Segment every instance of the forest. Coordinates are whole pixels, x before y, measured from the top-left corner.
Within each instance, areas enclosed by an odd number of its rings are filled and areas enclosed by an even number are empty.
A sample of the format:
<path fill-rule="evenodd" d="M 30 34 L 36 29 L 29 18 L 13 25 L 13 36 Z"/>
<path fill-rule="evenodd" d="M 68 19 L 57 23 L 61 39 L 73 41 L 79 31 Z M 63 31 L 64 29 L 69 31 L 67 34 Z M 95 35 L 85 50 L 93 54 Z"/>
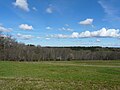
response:
<path fill-rule="evenodd" d="M 82 47 L 78 46 L 66 47 L 47 47 L 49 46 L 43 47 L 39 45 L 37 46 L 29 44 L 30 45 L 26 45 L 23 43 L 19 43 L 14 39 L 9 36 L 3 37 L 5 36 L 0 35 L 0 60 L 5 61 L 62 61 L 79 60 L 120 60 L 120 48 L 110 47 L 101 47 L 97 46 L 91 47 Z"/>

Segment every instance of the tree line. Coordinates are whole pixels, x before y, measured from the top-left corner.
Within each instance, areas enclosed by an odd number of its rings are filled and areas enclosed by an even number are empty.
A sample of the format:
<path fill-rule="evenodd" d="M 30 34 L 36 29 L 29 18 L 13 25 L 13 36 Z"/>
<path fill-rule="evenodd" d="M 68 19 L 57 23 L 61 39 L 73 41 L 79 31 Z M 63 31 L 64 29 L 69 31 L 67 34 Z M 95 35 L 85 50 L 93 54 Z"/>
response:
<path fill-rule="evenodd" d="M 9 36 L 6 37 L 0 36 L 0 60 L 9 61 L 60 61 L 65 60 L 63 61 L 76 60 L 120 60 L 120 48 L 116 48 L 100 47 L 42 47 L 39 45 L 37 46 L 29 44 L 30 45 L 26 45 L 22 43 L 18 43 L 15 39 L 13 39 Z"/>

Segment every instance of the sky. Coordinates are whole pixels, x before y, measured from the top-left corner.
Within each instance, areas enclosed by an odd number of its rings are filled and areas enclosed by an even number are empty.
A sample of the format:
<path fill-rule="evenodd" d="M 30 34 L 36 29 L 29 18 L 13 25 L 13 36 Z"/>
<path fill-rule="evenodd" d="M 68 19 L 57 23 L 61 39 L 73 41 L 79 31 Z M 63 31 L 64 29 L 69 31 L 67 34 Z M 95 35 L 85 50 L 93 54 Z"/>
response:
<path fill-rule="evenodd" d="M 93 46 L 114 47 L 120 47 L 120 0 L 0 0 L 0 31 L 4 36 L 9 35 L 17 41 L 21 43 L 38 45 L 45 46 Z"/>

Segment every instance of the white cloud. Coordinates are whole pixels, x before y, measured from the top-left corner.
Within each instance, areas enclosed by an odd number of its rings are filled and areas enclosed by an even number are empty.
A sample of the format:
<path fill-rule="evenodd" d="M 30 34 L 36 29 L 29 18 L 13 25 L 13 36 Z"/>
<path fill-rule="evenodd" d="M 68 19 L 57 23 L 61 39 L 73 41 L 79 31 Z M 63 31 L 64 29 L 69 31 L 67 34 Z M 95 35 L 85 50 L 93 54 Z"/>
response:
<path fill-rule="evenodd" d="M 55 35 L 51 35 L 47 37 L 56 38 L 68 38 L 68 36 L 66 35 L 61 34 L 57 34 Z"/>
<path fill-rule="evenodd" d="M 106 15 L 104 20 L 106 20 L 110 21 L 114 20 L 117 21 L 115 20 L 120 21 L 120 15 L 119 17 L 120 11 L 119 9 L 114 6 L 116 6 L 116 2 L 113 1 L 115 0 L 99 0 L 98 3 L 100 4 L 104 11 Z"/>
<path fill-rule="evenodd" d="M 39 39 L 43 38 L 40 36 L 35 37 L 38 39 Z"/>
<path fill-rule="evenodd" d="M 25 30 L 32 30 L 33 28 L 33 26 L 26 24 L 23 24 L 19 25 L 19 28 Z"/>
<path fill-rule="evenodd" d="M 48 27 L 45 28 L 48 30 L 52 30 L 52 28 L 48 26 Z"/>
<path fill-rule="evenodd" d="M 26 11 L 29 11 L 29 9 L 28 5 L 27 0 L 15 0 L 17 1 L 12 4 L 15 5 L 15 6 L 20 8 Z"/>
<path fill-rule="evenodd" d="M 35 7 L 31 8 L 35 11 L 37 11 L 37 8 Z"/>
<path fill-rule="evenodd" d="M 1 25 L 0 26 L 0 32 L 11 32 L 13 30 L 10 28 L 6 28 Z"/>
<path fill-rule="evenodd" d="M 74 31 L 74 29 L 70 27 L 70 25 L 69 24 L 65 24 L 64 27 L 58 29 L 58 30 L 65 31 Z"/>
<path fill-rule="evenodd" d="M 117 13 L 117 10 L 115 9 L 109 4 L 110 2 L 109 0 L 109 3 L 107 2 L 105 0 L 102 0 L 98 1 L 98 2 L 104 10 L 105 13 L 109 15 L 113 15 L 113 14 Z"/>
<path fill-rule="evenodd" d="M 50 14 L 53 13 L 53 8 L 52 7 L 48 7 L 46 10 L 46 12 Z"/>
<path fill-rule="evenodd" d="M 73 29 L 68 27 L 67 28 L 65 27 L 61 27 L 63 28 L 59 28 L 59 30 L 64 31 L 73 31 Z"/>
<path fill-rule="evenodd" d="M 34 37 L 31 35 L 26 35 L 18 33 L 17 36 L 18 37 L 22 39 L 27 40 L 32 39 Z"/>
<path fill-rule="evenodd" d="M 77 32 L 73 32 L 71 36 L 69 37 L 74 38 L 78 38 L 79 37 L 79 33 Z"/>
<path fill-rule="evenodd" d="M 117 29 L 109 29 L 103 28 L 97 31 L 92 31 L 94 32 L 87 31 L 80 33 L 80 36 L 78 37 L 119 37 L 120 35 L 119 31 L 120 31 L 119 29 L 115 30 Z"/>
<path fill-rule="evenodd" d="M 100 39 L 96 39 L 96 42 L 101 42 L 101 40 Z"/>
<path fill-rule="evenodd" d="M 88 37 L 91 37 L 91 32 L 90 31 L 86 31 L 81 33 L 80 32 L 79 37 L 84 37 L 82 38 L 86 37 L 84 38 Z"/>
<path fill-rule="evenodd" d="M 50 38 L 45 38 L 46 40 L 50 40 Z"/>
<path fill-rule="evenodd" d="M 108 38 L 106 37 L 115 38 L 120 38 L 120 30 L 118 29 L 109 29 L 103 28 L 97 31 L 92 31 L 94 32 L 87 31 L 79 33 L 78 32 L 74 32 L 70 35 L 59 34 L 55 35 L 51 35 L 51 37 L 56 38 L 90 38 L 94 37 L 101 38 Z"/>
<path fill-rule="evenodd" d="M 65 31 L 67 29 L 64 27 L 58 29 L 61 30 Z"/>
<path fill-rule="evenodd" d="M 94 20 L 89 18 L 83 21 L 80 21 L 79 24 L 84 25 L 92 25 L 93 21 Z"/>
<path fill-rule="evenodd" d="M 66 28 L 66 31 L 73 31 L 73 29 L 71 28 Z"/>
<path fill-rule="evenodd" d="M 119 34 L 120 30 L 118 29 L 109 29 L 103 28 L 97 31 L 91 32 L 91 36 L 94 37 L 98 37 L 96 36 L 101 37 L 119 37 L 120 36 L 120 32 Z"/>
<path fill-rule="evenodd" d="M 65 24 L 66 27 L 69 27 L 69 24 Z"/>

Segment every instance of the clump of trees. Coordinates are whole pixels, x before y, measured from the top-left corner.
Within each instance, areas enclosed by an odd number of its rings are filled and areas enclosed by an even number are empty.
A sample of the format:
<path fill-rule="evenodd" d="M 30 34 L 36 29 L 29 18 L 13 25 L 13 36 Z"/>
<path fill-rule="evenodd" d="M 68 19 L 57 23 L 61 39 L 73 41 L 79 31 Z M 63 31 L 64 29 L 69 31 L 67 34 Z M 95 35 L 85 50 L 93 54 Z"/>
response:
<path fill-rule="evenodd" d="M 16 40 L 11 38 L 10 36 L 4 37 L 5 36 L 0 36 L 0 60 L 15 61 L 47 61 L 45 60 L 50 61 L 67 60 L 65 61 L 70 60 L 120 60 L 120 48 L 111 48 L 95 47 L 45 47 L 30 45 L 24 45 L 26 44 L 16 42 Z"/>

